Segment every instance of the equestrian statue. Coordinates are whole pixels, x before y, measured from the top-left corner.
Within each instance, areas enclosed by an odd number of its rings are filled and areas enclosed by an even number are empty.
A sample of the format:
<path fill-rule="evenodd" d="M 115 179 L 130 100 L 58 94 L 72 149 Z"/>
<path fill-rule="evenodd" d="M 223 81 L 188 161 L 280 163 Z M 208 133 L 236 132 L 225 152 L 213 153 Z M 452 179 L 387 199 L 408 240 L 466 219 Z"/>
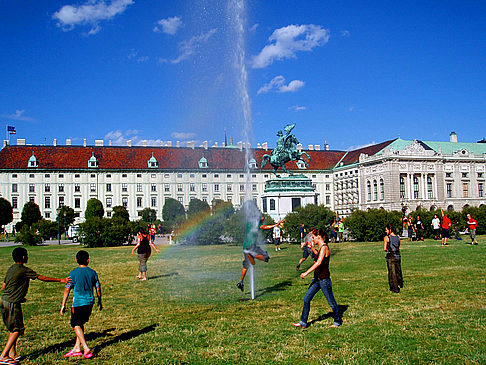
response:
<path fill-rule="evenodd" d="M 304 151 L 299 151 L 296 146 L 299 142 L 295 136 L 296 135 L 290 133 L 296 125 L 294 124 L 289 124 L 284 128 L 284 132 L 280 130 L 277 133 L 277 147 L 272 151 L 271 155 L 265 154 L 262 157 L 262 161 L 261 168 L 263 169 L 268 162 L 274 168 L 273 172 L 277 177 L 281 177 L 277 172 L 278 168 L 280 168 L 291 176 L 294 174 L 285 168 L 285 164 L 290 161 L 301 161 L 308 168 L 308 163 L 301 157 L 305 155 L 310 162 L 310 156 Z"/>

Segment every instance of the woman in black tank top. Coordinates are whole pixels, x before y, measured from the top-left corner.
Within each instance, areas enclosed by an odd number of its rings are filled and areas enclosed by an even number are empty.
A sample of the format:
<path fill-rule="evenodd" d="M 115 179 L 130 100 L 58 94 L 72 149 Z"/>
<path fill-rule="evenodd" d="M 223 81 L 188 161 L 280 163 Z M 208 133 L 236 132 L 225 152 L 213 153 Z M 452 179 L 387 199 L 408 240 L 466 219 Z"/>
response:
<path fill-rule="evenodd" d="M 156 252 L 160 252 L 152 241 L 150 237 L 145 230 L 146 229 L 140 228 L 137 238 L 137 242 L 136 246 L 132 248 L 131 255 L 135 254 L 134 253 L 136 249 L 137 251 L 139 262 L 139 275 L 136 277 L 142 281 L 146 281 L 147 279 L 146 275 L 147 267 L 146 263 L 151 253 L 151 246 Z"/>
<path fill-rule="evenodd" d="M 400 238 L 396 234 L 395 229 L 390 225 L 386 225 L 385 230 L 386 235 L 384 238 L 384 251 L 386 251 L 386 256 L 388 272 L 388 279 L 390 291 L 395 293 L 399 293 L 401 288 L 403 288 L 403 280 L 401 268 L 400 242 Z"/>
<path fill-rule="evenodd" d="M 314 247 L 310 248 L 316 253 L 317 258 L 314 264 L 305 272 L 300 275 L 303 280 L 308 274 L 314 271 L 314 277 L 310 285 L 304 298 L 304 304 L 300 322 L 292 324 L 296 327 L 306 328 L 308 324 L 307 322 L 310 309 L 310 302 L 320 289 L 321 289 L 333 311 L 334 322 L 332 327 L 337 327 L 342 324 L 342 320 L 340 311 L 333 294 L 329 268 L 330 250 L 326 242 L 326 237 L 322 230 L 312 230 L 313 238 L 313 243 L 318 245 L 318 251 Z"/>

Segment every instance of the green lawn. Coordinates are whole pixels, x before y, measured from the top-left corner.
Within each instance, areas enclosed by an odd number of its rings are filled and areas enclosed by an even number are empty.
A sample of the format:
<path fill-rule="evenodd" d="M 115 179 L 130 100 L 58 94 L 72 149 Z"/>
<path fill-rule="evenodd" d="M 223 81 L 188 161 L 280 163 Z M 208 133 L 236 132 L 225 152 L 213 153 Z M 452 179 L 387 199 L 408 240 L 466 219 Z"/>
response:
<path fill-rule="evenodd" d="M 449 247 L 440 247 L 440 242 L 402 243 L 402 265 L 405 287 L 399 295 L 388 292 L 386 265 L 381 243 L 354 243 L 332 244 L 331 273 L 337 303 L 346 308 L 343 327 L 331 329 L 332 319 L 328 315 L 330 309 L 322 293 L 318 293 L 312 303 L 310 315 L 311 326 L 304 330 L 293 328 L 291 322 L 299 320 L 303 300 L 310 278 L 300 279 L 294 266 L 302 255 L 298 246 L 284 244 L 278 253 L 269 246 L 270 263 L 256 262 L 257 299 L 249 302 L 248 280 L 243 294 L 234 286 L 239 279 L 243 257 L 240 246 L 164 247 L 162 253 L 153 255 L 149 261 L 148 282 L 139 282 L 136 278 L 138 263 L 128 247 L 90 249 L 91 267 L 98 271 L 104 294 L 104 310 L 94 312 L 86 328 L 88 342 L 96 355 L 90 362 L 100 364 L 229 363 L 406 364 L 486 364 L 486 270 L 485 266 L 486 240 L 480 236 L 479 247 L 453 241 Z M 63 289 L 62 284 L 33 281 L 23 310 L 27 330 L 19 343 L 19 352 L 28 357 L 22 364 L 55 364 L 78 363 L 89 360 L 66 360 L 61 357 L 72 345 L 73 333 L 69 325 L 69 314 L 61 318 L 59 310 Z M 78 247 L 30 247 L 29 266 L 42 275 L 64 277 L 75 265 L 74 257 Z M 10 248 L 1 248 L 0 253 L 1 276 L 11 263 Z M 2 331 L 0 337 L 2 347 L 6 340 L 6 332 Z M 310 266 L 310 259 L 303 264 L 303 268 Z"/>

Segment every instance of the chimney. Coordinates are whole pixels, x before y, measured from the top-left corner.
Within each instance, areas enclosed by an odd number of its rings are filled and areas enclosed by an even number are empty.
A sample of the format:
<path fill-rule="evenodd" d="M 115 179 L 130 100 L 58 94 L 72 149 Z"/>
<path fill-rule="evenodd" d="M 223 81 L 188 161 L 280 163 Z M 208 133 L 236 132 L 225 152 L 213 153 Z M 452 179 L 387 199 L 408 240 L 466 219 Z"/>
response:
<path fill-rule="evenodd" d="M 240 140 L 237 144 L 238 147 L 241 152 L 243 149 L 243 142 L 241 141 Z"/>
<path fill-rule="evenodd" d="M 180 147 L 180 141 L 176 141 L 176 147 Z"/>
<path fill-rule="evenodd" d="M 190 141 L 186 142 L 186 145 L 188 148 L 195 149 L 195 141 Z"/>
<path fill-rule="evenodd" d="M 303 147 L 301 143 L 298 143 L 296 146 L 296 147 L 298 151 L 302 151 Z"/>
<path fill-rule="evenodd" d="M 111 148 L 112 144 L 112 140 L 109 140 L 109 145 Z"/>
<path fill-rule="evenodd" d="M 218 142 L 215 142 L 212 147 L 218 147 Z"/>
<path fill-rule="evenodd" d="M 268 151 L 268 142 L 264 142 L 263 144 L 262 142 L 262 148 L 266 151 Z"/>
<path fill-rule="evenodd" d="M 127 140 L 126 143 L 128 147 L 131 147 L 132 145 L 132 140 Z"/>
<path fill-rule="evenodd" d="M 102 147 L 104 144 L 104 140 L 101 140 L 97 139 L 99 140 L 95 140 L 95 146 L 98 147 Z"/>
<path fill-rule="evenodd" d="M 57 146 L 57 140 L 55 137 L 53 141 L 53 146 Z"/>
<path fill-rule="evenodd" d="M 455 132 L 451 132 L 450 135 L 450 142 L 455 143 L 459 142 L 458 141 L 457 134 Z"/>
<path fill-rule="evenodd" d="M 308 150 L 313 150 L 313 145 L 308 145 Z"/>
<path fill-rule="evenodd" d="M 319 151 L 321 148 L 322 147 L 318 144 L 314 146 L 314 150 Z"/>
<path fill-rule="evenodd" d="M 9 142 L 8 144 L 8 140 L 3 140 L 3 147 L 2 148 L 6 147 L 7 145 L 8 147 Z"/>
<path fill-rule="evenodd" d="M 87 145 L 87 141 L 85 137 L 83 140 L 83 147 L 86 147 Z"/>
<path fill-rule="evenodd" d="M 164 144 L 162 140 L 160 142 L 160 147 L 164 147 Z"/>
<path fill-rule="evenodd" d="M 324 148 L 326 151 L 329 151 L 329 145 L 328 145 L 326 140 L 325 139 Z"/>
<path fill-rule="evenodd" d="M 73 141 L 69 138 L 67 139 L 66 140 L 66 144 L 65 142 L 66 146 L 71 146 L 72 142 Z"/>
<path fill-rule="evenodd" d="M 167 141 L 166 144 L 167 147 L 172 147 L 172 141 Z"/>
<path fill-rule="evenodd" d="M 147 140 L 142 140 L 141 143 L 143 147 L 147 147 Z"/>
<path fill-rule="evenodd" d="M 203 141 L 202 146 L 206 151 L 208 148 L 208 141 L 206 140 L 207 141 Z"/>
<path fill-rule="evenodd" d="M 262 148 L 260 143 L 257 143 L 257 149 L 261 149 Z"/>
<path fill-rule="evenodd" d="M 24 146 L 26 144 L 26 140 L 25 139 L 21 139 L 19 137 L 17 140 L 17 145 L 20 146 Z"/>

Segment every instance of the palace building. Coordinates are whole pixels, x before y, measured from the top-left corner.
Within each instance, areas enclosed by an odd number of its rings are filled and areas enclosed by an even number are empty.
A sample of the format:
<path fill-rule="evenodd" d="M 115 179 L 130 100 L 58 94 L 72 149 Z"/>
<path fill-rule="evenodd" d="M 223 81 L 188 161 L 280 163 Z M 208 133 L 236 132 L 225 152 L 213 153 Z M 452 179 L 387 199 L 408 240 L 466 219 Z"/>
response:
<path fill-rule="evenodd" d="M 246 194 L 255 200 L 261 209 L 268 210 L 272 208 L 271 201 L 263 207 L 262 200 L 266 181 L 273 177 L 271 166 L 260 168 L 263 155 L 272 153 L 264 144 L 252 149 L 252 157 L 248 163 L 250 168 L 249 185 L 245 173 L 246 161 L 243 144 L 208 147 L 206 142 L 202 146 L 172 147 L 167 143 L 162 146 L 103 146 L 103 141 L 96 141 L 95 146 L 72 146 L 69 140 L 65 145 L 40 146 L 26 145 L 24 140 L 18 139 L 16 145 L 5 144 L 0 153 L 0 195 L 11 202 L 14 209 L 14 224 L 18 221 L 24 204 L 29 201 L 35 201 L 45 218 L 55 220 L 58 206 L 67 205 L 75 210 L 77 224 L 83 220 L 86 203 L 92 197 L 103 202 L 106 217 L 111 217 L 112 207 L 120 205 L 126 207 L 132 219 L 137 219 L 140 211 L 148 207 L 154 209 L 161 220 L 163 203 L 167 197 L 177 199 L 187 208 L 190 200 L 196 198 L 210 203 L 216 199 L 231 201 L 235 207 L 241 206 Z M 400 210 L 404 206 L 407 210 L 444 208 L 458 210 L 468 205 L 477 206 L 486 204 L 484 192 L 486 169 L 486 142 L 462 143 L 457 141 L 457 136 L 452 132 L 450 142 L 439 142 L 395 139 L 351 151 L 336 151 L 311 145 L 305 150 L 310 156 L 309 167 L 291 162 L 285 166 L 295 174 L 302 174 L 311 179 L 319 204 L 323 204 L 345 217 L 356 209 L 384 208 L 390 210 Z"/>

